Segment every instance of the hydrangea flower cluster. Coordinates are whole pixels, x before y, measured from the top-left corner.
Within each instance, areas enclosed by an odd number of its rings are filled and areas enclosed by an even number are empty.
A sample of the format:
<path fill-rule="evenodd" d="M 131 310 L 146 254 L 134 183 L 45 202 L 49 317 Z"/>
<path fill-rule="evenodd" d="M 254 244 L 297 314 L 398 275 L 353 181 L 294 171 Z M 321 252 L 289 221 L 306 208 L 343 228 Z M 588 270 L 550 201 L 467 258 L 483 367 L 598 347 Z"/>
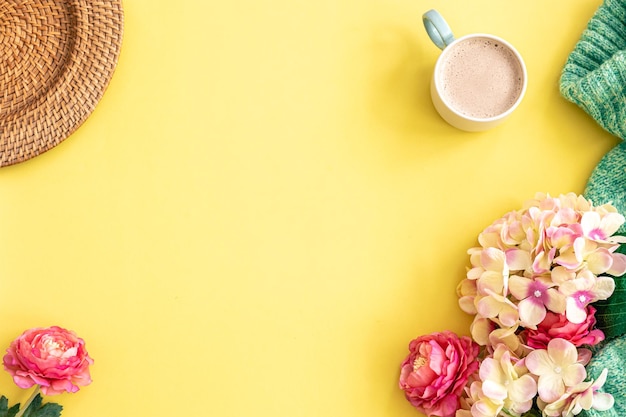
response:
<path fill-rule="evenodd" d="M 520 210 L 510 212 L 487 227 L 478 237 L 479 246 L 468 250 L 471 266 L 457 288 L 461 310 L 475 317 L 470 327 L 471 343 L 481 350 L 478 356 L 472 348 L 446 359 L 464 372 L 441 373 L 432 378 L 414 379 L 415 375 L 431 375 L 419 369 L 424 365 L 434 362 L 418 346 L 426 340 L 439 346 L 428 351 L 459 352 L 448 347 L 467 339 L 445 331 L 432 338 L 423 336 L 413 341 L 409 348 L 411 352 L 403 364 L 399 383 L 410 402 L 427 416 L 453 417 L 485 417 L 539 415 L 550 417 L 571 417 L 586 409 L 607 410 L 613 406 L 614 400 L 610 394 L 599 392 L 607 377 L 607 369 L 595 380 L 588 380 L 585 367 L 593 356 L 590 348 L 604 340 L 604 333 L 596 327 L 594 302 L 608 299 L 616 288 L 612 277 L 626 274 L 626 256 L 616 251 L 626 238 L 614 234 L 626 219 L 610 204 L 596 206 L 582 196 L 570 193 L 556 197 L 539 193 Z M 446 408 L 424 394 L 438 391 L 438 398 L 446 398 Z M 439 392 L 447 386 L 454 386 L 454 405 L 448 392 Z M 463 389 L 459 391 L 459 383 L 449 383 L 459 380 L 463 381 Z"/>

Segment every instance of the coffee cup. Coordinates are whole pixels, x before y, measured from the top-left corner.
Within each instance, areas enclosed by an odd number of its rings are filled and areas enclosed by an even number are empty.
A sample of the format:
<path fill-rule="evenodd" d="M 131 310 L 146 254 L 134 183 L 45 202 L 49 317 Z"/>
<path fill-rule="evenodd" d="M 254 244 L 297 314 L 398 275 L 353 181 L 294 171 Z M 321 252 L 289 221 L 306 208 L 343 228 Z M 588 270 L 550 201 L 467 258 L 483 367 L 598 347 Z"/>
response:
<path fill-rule="evenodd" d="M 439 115 L 452 126 L 465 131 L 484 131 L 496 126 L 510 116 L 522 101 L 527 85 L 527 71 L 522 57 L 514 47 L 502 38 L 489 34 L 477 33 L 455 38 L 448 24 L 436 10 L 430 10 L 423 15 L 423 22 L 430 39 L 442 51 L 436 62 L 430 87 L 432 101 Z"/>

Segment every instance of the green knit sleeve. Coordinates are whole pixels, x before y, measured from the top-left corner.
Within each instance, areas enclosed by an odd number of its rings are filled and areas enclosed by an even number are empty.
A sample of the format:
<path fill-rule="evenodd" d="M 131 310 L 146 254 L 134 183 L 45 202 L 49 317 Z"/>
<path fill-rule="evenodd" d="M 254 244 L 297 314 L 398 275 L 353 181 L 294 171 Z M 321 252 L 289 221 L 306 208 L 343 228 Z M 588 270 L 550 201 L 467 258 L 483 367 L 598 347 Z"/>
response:
<path fill-rule="evenodd" d="M 593 118 L 603 128 L 622 139 L 626 139 L 626 0 L 605 0 L 592 17 L 574 49 L 568 57 L 562 72 L 559 85 L 562 96 L 579 106 Z"/>

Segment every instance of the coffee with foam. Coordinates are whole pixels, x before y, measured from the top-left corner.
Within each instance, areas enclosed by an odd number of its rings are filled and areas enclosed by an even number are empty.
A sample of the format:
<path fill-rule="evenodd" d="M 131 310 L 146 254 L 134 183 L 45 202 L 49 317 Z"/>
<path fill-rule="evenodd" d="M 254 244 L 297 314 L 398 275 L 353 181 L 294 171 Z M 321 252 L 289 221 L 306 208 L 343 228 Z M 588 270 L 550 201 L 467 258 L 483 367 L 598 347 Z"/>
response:
<path fill-rule="evenodd" d="M 517 56 L 504 44 L 494 39 L 479 37 L 471 37 L 455 44 L 446 49 L 437 78 L 443 100 L 453 109 L 463 115 L 479 119 L 485 119 L 497 117 L 513 107 L 523 93 L 524 85 L 524 71 Z"/>

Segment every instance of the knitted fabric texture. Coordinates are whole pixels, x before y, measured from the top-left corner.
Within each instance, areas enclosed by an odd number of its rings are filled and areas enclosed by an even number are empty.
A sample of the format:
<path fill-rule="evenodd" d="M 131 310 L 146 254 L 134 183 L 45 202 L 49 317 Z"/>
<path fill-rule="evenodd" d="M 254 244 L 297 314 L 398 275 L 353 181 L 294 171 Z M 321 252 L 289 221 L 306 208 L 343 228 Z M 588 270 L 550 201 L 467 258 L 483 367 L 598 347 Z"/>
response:
<path fill-rule="evenodd" d="M 607 367 L 608 371 L 607 379 L 600 391 L 612 394 L 615 400 L 614 408 L 604 411 L 588 410 L 584 410 L 578 415 L 582 417 L 621 417 L 626 416 L 626 372 L 624 372 L 624 365 L 626 362 L 626 336 L 622 336 L 611 340 L 604 345 L 604 347 L 594 354 L 591 361 L 587 366 L 588 378 L 597 379 L 603 370 Z"/>
<path fill-rule="evenodd" d="M 626 0 L 605 0 L 592 17 L 574 49 L 570 54 L 563 69 L 560 80 L 560 91 L 562 96 L 581 107 L 606 130 L 622 139 L 626 139 Z"/>
<path fill-rule="evenodd" d="M 576 46 L 569 56 L 563 69 L 560 80 L 560 91 L 563 97 L 579 106 L 607 131 L 623 140 L 626 140 L 626 0 L 605 0 L 593 15 Z M 578 416 L 585 417 L 618 417 L 626 416 L 626 373 L 623 368 L 626 361 L 626 335 L 618 333 L 616 337 L 609 338 L 601 349 L 595 353 L 587 368 L 588 377 L 596 379 L 606 367 L 609 373 L 605 384 L 601 391 L 611 393 L 615 400 L 614 408 L 606 411 L 584 410 Z M 593 171 L 587 183 L 584 194 L 595 206 L 607 203 L 613 204 L 621 214 L 626 215 L 626 142 L 622 142 L 607 153 Z M 623 308 L 619 302 L 609 299 L 604 311 L 606 313 L 623 313 Z M 626 234 L 625 224 L 616 233 Z M 612 323 L 603 323 L 608 331 L 612 327 Z"/>
<path fill-rule="evenodd" d="M 606 203 L 612 203 L 620 213 L 626 216 L 626 142 L 622 142 L 604 156 L 599 163 L 594 169 L 588 181 L 583 195 L 597 206 Z M 623 224 L 617 232 L 619 234 L 626 235 L 626 224 Z"/>

